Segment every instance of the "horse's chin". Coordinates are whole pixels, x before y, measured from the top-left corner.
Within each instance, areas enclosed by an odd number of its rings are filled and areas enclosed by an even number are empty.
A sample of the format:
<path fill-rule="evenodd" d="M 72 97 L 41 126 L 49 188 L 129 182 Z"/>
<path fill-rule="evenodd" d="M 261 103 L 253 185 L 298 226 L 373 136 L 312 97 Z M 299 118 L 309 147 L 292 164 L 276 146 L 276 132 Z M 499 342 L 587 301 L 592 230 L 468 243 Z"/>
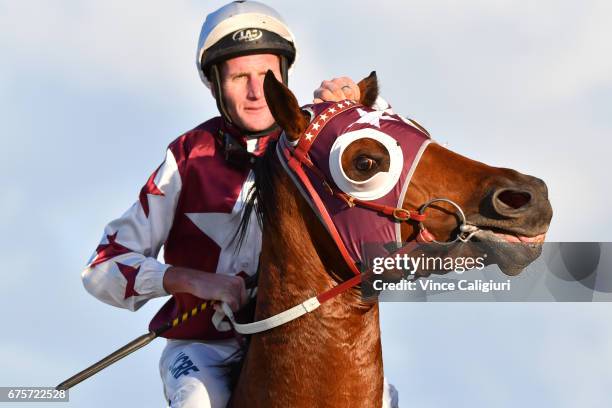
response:
<path fill-rule="evenodd" d="M 487 247 L 491 257 L 489 259 L 493 263 L 497 264 L 503 273 L 510 276 L 516 276 L 540 256 L 545 238 L 545 233 L 530 237 L 506 231 L 496 231 L 485 229 L 481 229 L 475 234 L 475 238 Z"/>

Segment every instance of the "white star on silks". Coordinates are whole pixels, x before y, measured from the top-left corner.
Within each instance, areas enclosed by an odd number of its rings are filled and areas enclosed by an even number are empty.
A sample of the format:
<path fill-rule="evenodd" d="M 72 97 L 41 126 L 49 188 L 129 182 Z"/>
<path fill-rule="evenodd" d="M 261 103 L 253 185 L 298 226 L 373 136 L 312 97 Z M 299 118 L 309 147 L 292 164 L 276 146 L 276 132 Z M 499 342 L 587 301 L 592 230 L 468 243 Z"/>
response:
<path fill-rule="evenodd" d="M 237 227 L 240 221 L 241 213 L 241 207 L 246 200 L 251 183 L 245 182 L 242 187 L 237 199 L 231 212 L 227 213 L 218 213 L 214 212 L 202 213 L 184 213 L 195 225 L 200 230 L 217 244 L 222 250 L 222 252 L 233 251 L 236 244 L 235 242 L 229 245 L 234 236 Z"/>
<path fill-rule="evenodd" d="M 207 236 L 213 240 L 219 247 L 223 248 L 229 241 L 232 238 L 233 234 L 232 228 L 228 228 L 231 222 L 231 219 L 237 215 L 232 213 L 186 213 L 185 215 Z"/>
<path fill-rule="evenodd" d="M 336 108 L 335 110 L 333 107 L 329 109 L 329 113 L 333 113 L 332 114 L 336 112 Z"/>
<path fill-rule="evenodd" d="M 314 130 L 318 130 L 320 127 L 320 125 L 316 123 L 312 123 L 314 124 L 312 126 Z"/>
<path fill-rule="evenodd" d="M 322 121 L 325 121 L 327 119 L 327 115 L 323 114 L 321 114 L 320 117 Z"/>
<path fill-rule="evenodd" d="M 250 220 L 252 227 L 247 229 L 244 244 L 238 248 L 238 240 L 233 239 L 243 213 L 243 207 L 254 179 L 253 173 L 250 173 L 241 190 L 231 212 L 227 213 L 184 213 L 201 232 L 211 239 L 220 247 L 220 251 L 215 273 L 226 274 L 231 274 L 241 271 L 251 276 L 256 272 L 258 260 L 252 258 L 252 251 L 261 245 L 261 231 L 258 227 L 253 213 Z M 212 321 L 218 331 L 226 331 L 231 330 L 230 324 L 222 319 L 226 317 L 222 310 L 214 311 Z M 254 292 L 249 295 L 253 297 Z"/>
<path fill-rule="evenodd" d="M 380 120 L 390 120 L 397 121 L 397 119 L 392 117 L 388 115 L 386 111 L 380 111 L 376 110 L 371 112 L 367 112 L 363 110 L 358 108 L 357 111 L 360 115 L 360 119 L 359 119 L 350 126 L 361 123 L 366 123 L 380 128 Z"/>
<path fill-rule="evenodd" d="M 313 135 L 310 133 L 306 133 L 305 136 L 308 142 L 309 141 L 312 139 Z"/>

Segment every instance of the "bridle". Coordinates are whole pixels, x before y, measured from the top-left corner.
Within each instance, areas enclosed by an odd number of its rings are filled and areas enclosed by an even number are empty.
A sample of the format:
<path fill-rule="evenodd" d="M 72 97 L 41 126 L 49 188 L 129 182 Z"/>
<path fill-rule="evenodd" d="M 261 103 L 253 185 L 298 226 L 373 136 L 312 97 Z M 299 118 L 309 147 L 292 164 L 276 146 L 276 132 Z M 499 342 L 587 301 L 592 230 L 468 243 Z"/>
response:
<path fill-rule="evenodd" d="M 223 310 L 232 323 L 236 332 L 243 334 L 252 334 L 271 329 L 295 319 L 318 308 L 321 304 L 345 292 L 361 283 L 361 272 L 356 261 L 350 255 L 319 193 L 306 173 L 306 168 L 320 182 L 326 194 L 342 201 L 351 208 L 356 206 L 382 214 L 397 222 L 418 222 L 419 232 L 415 240 L 419 243 L 434 243 L 450 245 L 459 241 L 468 242 L 478 230 L 475 226 L 468 224 L 464 213 L 460 206 L 452 200 L 444 198 L 435 198 L 425 203 L 417 211 L 361 200 L 335 188 L 322 171 L 309 159 L 309 152 L 320 133 L 331 120 L 340 114 L 362 105 L 346 100 L 331 105 L 314 117 L 296 142 L 290 142 L 283 131 L 276 146 L 276 153 L 281 164 L 296 186 L 307 200 L 329 233 L 346 264 L 354 276 L 332 288 L 292 308 L 266 319 L 246 324 L 237 323 L 229 306 L 223 302 Z M 426 209 L 436 202 L 446 202 L 455 208 L 459 217 L 459 232 L 452 241 L 444 242 L 437 241 L 425 226 Z M 420 128 L 419 132 L 424 133 Z"/>
<path fill-rule="evenodd" d="M 437 202 L 445 202 L 456 208 L 456 213 L 459 217 L 459 232 L 452 241 L 437 241 L 431 233 L 427 229 L 422 221 L 419 221 L 419 234 L 416 241 L 426 243 L 431 242 L 442 245 L 451 245 L 459 242 L 468 243 L 480 230 L 477 226 L 468 223 L 465 215 L 461 207 L 452 200 L 444 198 L 436 198 L 430 200 L 421 206 L 419 210 L 419 214 L 424 215 L 426 209 L 433 204 Z"/>

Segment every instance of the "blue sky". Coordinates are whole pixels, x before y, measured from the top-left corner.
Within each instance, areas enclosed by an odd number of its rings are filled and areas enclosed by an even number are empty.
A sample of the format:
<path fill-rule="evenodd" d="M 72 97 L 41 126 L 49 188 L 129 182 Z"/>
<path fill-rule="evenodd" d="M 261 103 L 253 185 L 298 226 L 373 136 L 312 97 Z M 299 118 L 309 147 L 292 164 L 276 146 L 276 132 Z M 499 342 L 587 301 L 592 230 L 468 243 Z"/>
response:
<path fill-rule="evenodd" d="M 177 136 L 217 113 L 207 89 L 199 81 L 194 62 L 197 37 L 205 14 L 223 3 L 219 1 L 14 1 L 0 0 L 0 85 L 2 198 L 0 202 L 0 252 L 3 266 L 0 299 L 4 327 L 0 342 L 0 385 L 53 385 L 146 331 L 147 322 L 164 300 L 151 301 L 135 314 L 108 306 L 87 295 L 80 282 L 80 270 L 97 244 L 105 224 L 129 207 L 152 170 L 162 161 L 166 145 Z M 555 212 L 548 239 L 554 241 L 611 241 L 611 199 L 609 175 L 612 94 L 611 3 L 604 1 L 542 1 L 468 0 L 460 3 L 447 1 L 401 1 L 268 2 L 284 16 L 297 36 L 300 56 L 290 82 L 300 102 L 307 103 L 320 80 L 345 74 L 357 80 L 376 69 L 384 96 L 398 111 L 423 123 L 438 141 L 460 153 L 493 165 L 510 167 L 546 180 Z M 399 389 L 402 406 L 538 406 L 542 407 L 609 406 L 612 381 L 610 304 L 395 303 L 381 305 L 386 374 Z M 157 365 L 163 342 L 158 341 L 75 388 L 69 407 L 135 406 L 164 407 Z"/>

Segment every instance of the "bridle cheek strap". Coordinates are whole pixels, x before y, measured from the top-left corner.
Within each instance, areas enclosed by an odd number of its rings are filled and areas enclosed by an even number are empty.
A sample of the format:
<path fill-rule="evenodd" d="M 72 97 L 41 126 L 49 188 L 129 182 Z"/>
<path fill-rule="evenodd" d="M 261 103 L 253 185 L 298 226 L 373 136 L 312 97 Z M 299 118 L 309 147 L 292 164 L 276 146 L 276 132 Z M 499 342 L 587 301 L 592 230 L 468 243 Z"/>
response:
<path fill-rule="evenodd" d="M 331 187 L 325 176 L 302 151 L 286 146 L 283 149 L 283 154 L 291 169 L 297 173 L 296 169 L 299 168 L 301 169 L 300 164 L 310 169 L 321 181 L 326 191 L 331 195 L 342 200 L 350 207 L 358 206 L 376 211 L 393 218 L 399 222 L 411 220 L 419 222 L 425 221 L 426 217 L 422 212 L 407 210 L 403 208 L 393 207 L 362 200 L 354 197 L 346 193 L 335 190 Z M 308 190 L 310 196 L 317 195 L 314 190 Z M 303 183 L 304 178 L 300 174 L 300 179 Z M 307 178 L 302 170 L 303 176 Z"/>
<path fill-rule="evenodd" d="M 291 155 L 289 148 L 285 146 L 283 153 L 291 170 L 293 171 L 303 184 L 317 210 L 320 217 L 339 250 L 344 260 L 355 276 L 361 274 L 357 267 L 356 264 L 349 254 L 324 204 L 304 171 L 300 161 Z"/>

